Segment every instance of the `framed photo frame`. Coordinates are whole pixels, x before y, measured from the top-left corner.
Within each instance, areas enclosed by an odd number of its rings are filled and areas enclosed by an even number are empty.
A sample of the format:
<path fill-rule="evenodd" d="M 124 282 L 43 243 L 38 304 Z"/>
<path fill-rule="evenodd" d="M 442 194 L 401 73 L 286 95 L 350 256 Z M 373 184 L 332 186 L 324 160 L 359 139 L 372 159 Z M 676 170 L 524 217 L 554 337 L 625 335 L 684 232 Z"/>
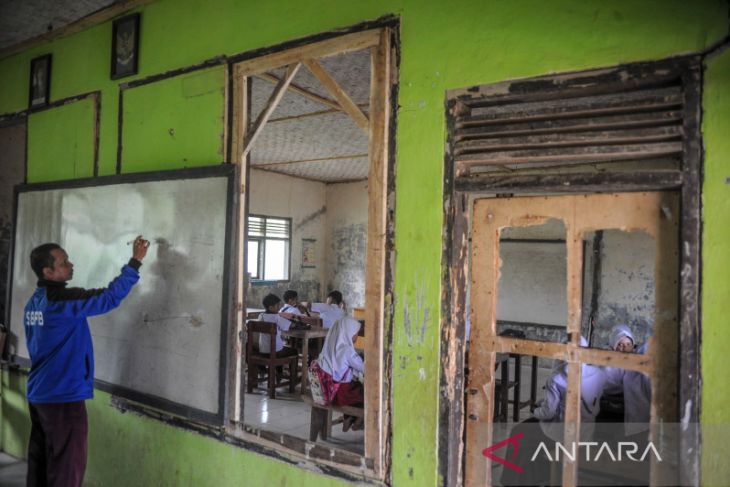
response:
<path fill-rule="evenodd" d="M 302 253 L 301 268 L 316 268 L 317 265 L 316 260 L 316 239 L 306 238 L 302 238 Z"/>
<path fill-rule="evenodd" d="M 49 103 L 50 95 L 51 67 L 51 54 L 48 54 L 31 59 L 29 89 L 29 108 L 33 108 L 45 106 Z"/>
<path fill-rule="evenodd" d="M 136 13 L 118 19 L 113 22 L 111 64 L 111 79 L 116 79 L 132 75 L 137 74 L 138 70 L 139 38 L 140 13 Z"/>

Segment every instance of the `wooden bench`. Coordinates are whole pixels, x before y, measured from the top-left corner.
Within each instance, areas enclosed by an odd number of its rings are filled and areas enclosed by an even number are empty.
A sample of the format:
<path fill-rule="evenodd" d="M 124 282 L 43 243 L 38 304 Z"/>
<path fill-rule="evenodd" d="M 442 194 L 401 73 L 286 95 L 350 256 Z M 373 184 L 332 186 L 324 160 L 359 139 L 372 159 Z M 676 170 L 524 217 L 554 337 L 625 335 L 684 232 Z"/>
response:
<path fill-rule="evenodd" d="M 309 395 L 302 395 L 303 401 L 311 406 L 310 425 L 310 433 L 309 440 L 313 442 L 316 441 L 318 436 L 325 441 L 331 434 L 332 425 L 343 421 L 340 419 L 333 422 L 331 413 L 335 412 L 360 418 L 364 418 L 364 408 L 349 406 L 334 406 L 336 405 L 323 406 L 316 404 Z"/>

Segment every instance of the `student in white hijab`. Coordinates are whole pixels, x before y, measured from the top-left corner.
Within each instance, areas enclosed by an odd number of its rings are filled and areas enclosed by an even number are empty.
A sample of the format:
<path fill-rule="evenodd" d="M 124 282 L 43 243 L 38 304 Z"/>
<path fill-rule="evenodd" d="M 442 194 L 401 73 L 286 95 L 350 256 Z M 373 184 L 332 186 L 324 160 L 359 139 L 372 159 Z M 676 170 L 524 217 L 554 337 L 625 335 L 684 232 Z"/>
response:
<path fill-rule="evenodd" d="M 321 394 L 334 405 L 345 406 L 362 406 L 364 402 L 364 389 L 362 383 L 358 380 L 364 373 L 364 361 L 356 351 L 353 343 L 357 336 L 361 326 L 360 322 L 351 317 L 343 317 L 334 322 L 327 335 L 321 352 L 317 360 L 312 365 L 318 375 L 318 381 L 322 390 Z M 362 419 L 346 415 L 343 424 L 343 431 L 347 431 L 351 427 L 355 429 L 362 429 L 363 425 Z"/>
<path fill-rule="evenodd" d="M 565 403 L 567 391 L 567 362 L 557 359 L 552 373 L 545 384 L 545 397 L 533 412 L 533 417 L 514 426 L 509 436 L 523 433 L 518 452 L 518 456 L 514 463 L 525 465 L 530 464 L 521 474 L 506 468 L 502 470 L 501 482 L 503 486 L 549 485 L 550 473 L 550 461 L 544 456 L 531 457 L 541 443 L 548 445 L 563 439 L 565 412 Z M 589 440 L 592 435 L 595 418 L 599 411 L 600 400 L 605 382 L 605 374 L 600 367 L 585 364 L 581 365 L 581 405 L 580 412 L 581 424 L 580 431 L 582 439 Z M 587 347 L 587 340 L 581 336 L 580 343 L 581 347 Z M 548 451 L 553 451 L 553 446 L 548 446 Z M 539 422 L 539 428 L 534 424 Z"/>
<path fill-rule="evenodd" d="M 618 390 L 624 394 L 624 418 L 626 434 L 636 434 L 648 429 L 648 424 L 650 420 L 651 387 L 649 378 L 644 373 L 622 369 L 606 367 L 606 372 L 609 379 L 609 387 L 613 390 Z M 623 323 L 614 327 L 611 332 L 610 345 L 613 350 L 628 353 L 647 353 L 647 343 L 636 348 L 634 335 L 629 327 Z"/>
<path fill-rule="evenodd" d="M 533 416 L 539 420 L 544 433 L 552 439 L 558 441 L 562 438 L 565 413 L 565 401 L 567 390 L 567 363 L 561 360 L 557 360 L 552 373 L 548 379 L 545 388 L 545 398 L 533 412 Z M 606 381 L 606 376 L 603 370 L 599 367 L 587 364 L 581 364 L 581 407 L 580 416 L 582 425 L 581 435 L 587 438 L 592 434 L 593 424 L 600 409 L 600 400 Z M 588 346 L 587 340 L 581 336 L 580 341 L 580 346 L 584 347 Z"/>
<path fill-rule="evenodd" d="M 364 362 L 355 350 L 353 342 L 357 336 L 361 326 L 360 322 L 351 317 L 343 317 L 335 322 L 328 333 L 324 342 L 323 347 L 318 359 L 320 367 L 327 373 L 331 375 L 335 382 L 342 383 L 352 382 L 353 374 L 358 375 L 364 374 Z"/>

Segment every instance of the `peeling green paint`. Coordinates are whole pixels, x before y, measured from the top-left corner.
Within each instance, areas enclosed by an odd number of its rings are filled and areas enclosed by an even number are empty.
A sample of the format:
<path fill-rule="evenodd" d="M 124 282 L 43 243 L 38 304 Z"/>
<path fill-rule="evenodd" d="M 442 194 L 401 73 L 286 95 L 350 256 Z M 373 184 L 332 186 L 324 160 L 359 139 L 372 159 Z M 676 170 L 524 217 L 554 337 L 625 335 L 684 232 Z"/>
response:
<path fill-rule="evenodd" d="M 730 431 L 730 384 L 727 378 L 727 352 L 730 347 L 730 333 L 727 325 L 730 314 L 730 207 L 730 79 L 730 49 L 726 48 L 723 52 L 708 59 L 704 76 L 703 109 L 703 120 L 702 127 L 705 152 L 702 206 L 703 229 L 702 258 L 702 337 L 701 360 L 702 386 L 701 421 L 706 424 L 703 428 L 704 445 L 702 449 L 703 485 L 724 483 L 730 478 L 730 464 L 727 460 L 726 450 L 727 438 L 724 434 L 720 437 L 712 432 L 720 431 L 726 433 Z"/>

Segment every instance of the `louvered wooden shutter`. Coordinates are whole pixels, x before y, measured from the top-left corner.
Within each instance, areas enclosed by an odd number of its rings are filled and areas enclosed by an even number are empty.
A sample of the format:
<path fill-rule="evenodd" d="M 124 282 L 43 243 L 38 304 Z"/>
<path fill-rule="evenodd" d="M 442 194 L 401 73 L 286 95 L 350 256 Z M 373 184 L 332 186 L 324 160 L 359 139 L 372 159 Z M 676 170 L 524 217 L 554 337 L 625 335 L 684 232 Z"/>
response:
<path fill-rule="evenodd" d="M 599 76 L 592 76 L 583 83 L 579 73 L 564 86 L 545 78 L 496 85 L 499 89 L 482 89 L 462 90 L 461 95 L 453 98 L 459 102 L 450 124 L 451 149 L 457 176 L 479 173 L 509 173 L 526 170 L 567 168 L 574 172 L 579 165 L 625 161 L 638 161 L 632 167 L 641 169 L 640 161 L 681 158 L 683 148 L 683 94 L 680 79 L 668 77 L 636 83 L 632 78 L 623 83 L 620 77 L 611 74 L 602 85 Z"/>

